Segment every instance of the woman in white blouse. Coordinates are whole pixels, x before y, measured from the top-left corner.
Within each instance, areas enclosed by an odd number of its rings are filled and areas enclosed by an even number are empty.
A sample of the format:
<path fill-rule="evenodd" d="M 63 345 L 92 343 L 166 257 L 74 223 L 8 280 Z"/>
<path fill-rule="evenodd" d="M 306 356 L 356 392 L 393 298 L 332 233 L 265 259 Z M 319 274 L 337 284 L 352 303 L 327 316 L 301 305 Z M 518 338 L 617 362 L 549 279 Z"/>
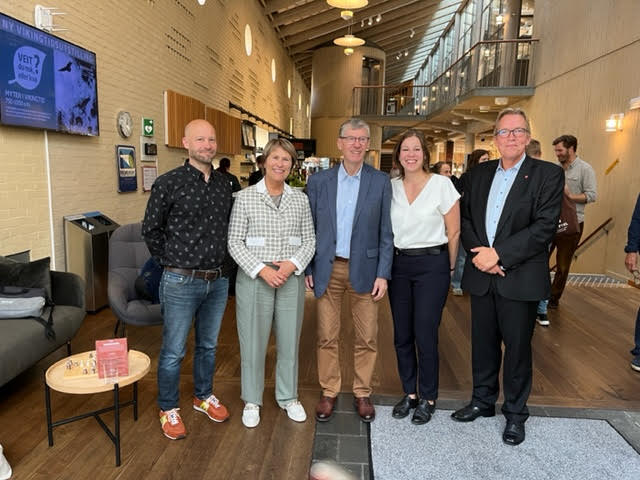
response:
<path fill-rule="evenodd" d="M 435 403 L 438 393 L 438 330 L 449 287 L 450 275 L 454 269 L 459 240 L 460 226 L 459 195 L 449 178 L 429 172 L 429 156 L 423 135 L 420 131 L 408 130 L 395 147 L 393 158 L 400 169 L 400 176 L 391 180 L 392 188 L 391 218 L 394 236 L 395 252 L 389 291 L 394 327 L 394 341 L 397 357 L 399 373 L 405 394 L 402 400 L 395 405 L 392 413 L 395 418 L 405 418 L 413 408 L 412 424 L 423 424 L 429 421 L 435 410 Z"/>
<path fill-rule="evenodd" d="M 303 272 L 315 252 L 315 234 L 308 200 L 305 194 L 288 186 L 285 181 L 291 170 L 296 154 L 295 148 L 285 139 L 273 139 L 265 146 L 264 178 L 256 184 L 239 192 L 234 203 L 230 221 L 228 247 L 231 255 L 239 266 L 236 283 L 236 319 L 240 346 L 241 364 L 241 395 L 245 403 L 242 419 L 244 426 L 251 428 L 259 425 L 264 385 L 265 359 L 272 323 L 275 333 L 277 352 L 275 394 L 277 402 L 293 421 L 302 422 L 306 420 L 306 413 L 297 398 L 298 348 L 302 322 L 305 290 Z"/>

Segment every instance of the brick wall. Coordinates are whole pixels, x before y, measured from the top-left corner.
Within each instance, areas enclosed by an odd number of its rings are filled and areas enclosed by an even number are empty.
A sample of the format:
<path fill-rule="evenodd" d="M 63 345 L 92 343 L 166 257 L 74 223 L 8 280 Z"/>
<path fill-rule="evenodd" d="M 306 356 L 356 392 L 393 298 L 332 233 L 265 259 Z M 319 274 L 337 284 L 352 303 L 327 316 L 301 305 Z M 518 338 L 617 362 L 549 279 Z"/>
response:
<path fill-rule="evenodd" d="M 84 137 L 47 132 L 52 191 L 51 218 L 48 199 L 45 133 L 41 131 L 0 126 L 0 255 L 30 249 L 32 259 L 47 256 L 54 250 L 57 269 L 64 269 L 64 251 L 62 221 L 64 215 L 98 209 L 121 224 L 138 221 L 142 218 L 148 197 L 141 189 L 140 161 L 138 165 L 138 191 L 124 194 L 117 193 L 115 144 L 134 145 L 138 151 L 142 116 L 154 118 L 158 145 L 158 172 L 162 173 L 178 165 L 185 156 L 184 150 L 164 147 L 163 91 L 169 89 L 195 98 L 214 108 L 227 112 L 229 100 L 287 131 L 292 117 L 295 137 L 309 137 L 309 122 L 305 112 L 310 94 L 267 21 L 258 0 L 210 0 L 202 7 L 194 0 L 90 0 L 84 1 L 60 0 L 54 5 L 67 15 L 55 17 L 56 23 L 69 31 L 59 33 L 60 37 L 95 52 L 97 56 L 100 137 Z M 4 1 L 0 6 L 0 11 L 32 26 L 35 1 Z M 134 120 L 133 136 L 125 140 L 116 132 L 116 115 L 119 110 L 129 110 Z M 244 49 L 245 24 L 250 24 L 253 36 L 253 53 L 248 58 Z M 231 167 L 233 173 L 247 175 L 236 156 Z M 276 60 L 276 83 L 271 80 L 271 58 Z M 287 79 L 292 83 L 291 100 L 287 96 Z M 302 95 L 302 108 L 298 109 L 298 94 Z M 50 218 L 53 222 L 54 236 L 50 236 Z"/>

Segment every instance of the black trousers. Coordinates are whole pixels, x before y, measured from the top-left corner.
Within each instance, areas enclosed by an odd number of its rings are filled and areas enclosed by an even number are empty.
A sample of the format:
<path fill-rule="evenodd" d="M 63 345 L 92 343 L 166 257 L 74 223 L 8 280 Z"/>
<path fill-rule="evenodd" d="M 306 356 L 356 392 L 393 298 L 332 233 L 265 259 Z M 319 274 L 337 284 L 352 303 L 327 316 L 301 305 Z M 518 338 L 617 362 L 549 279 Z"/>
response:
<path fill-rule="evenodd" d="M 396 351 L 399 374 L 405 394 L 417 393 L 422 399 L 435 400 L 438 395 L 439 369 L 438 342 L 438 330 L 450 283 L 449 254 L 446 250 L 437 255 L 427 255 L 415 256 L 395 255 L 392 268 L 392 278 L 389 284 L 389 295 L 394 327 L 394 343 Z"/>
<path fill-rule="evenodd" d="M 495 279 L 492 279 L 491 286 L 487 294 L 482 296 L 471 295 L 472 329 L 472 359 L 473 389 L 472 404 L 484 408 L 494 406 L 499 394 L 499 374 L 502 357 L 502 343 L 504 347 L 503 378 L 504 402 L 501 410 L 507 419 L 516 422 L 524 422 L 529 416 L 526 404 L 531 390 L 532 380 L 532 358 L 531 341 L 535 324 L 537 302 L 510 300 L 498 294 L 495 288 Z"/>

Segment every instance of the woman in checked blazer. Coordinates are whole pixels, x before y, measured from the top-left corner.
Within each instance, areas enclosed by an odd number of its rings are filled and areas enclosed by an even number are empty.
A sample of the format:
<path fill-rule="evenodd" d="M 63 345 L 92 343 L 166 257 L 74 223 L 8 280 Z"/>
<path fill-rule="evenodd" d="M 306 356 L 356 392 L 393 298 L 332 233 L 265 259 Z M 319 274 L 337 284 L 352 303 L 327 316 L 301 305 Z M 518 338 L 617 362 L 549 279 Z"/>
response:
<path fill-rule="evenodd" d="M 258 426 L 263 393 L 266 351 L 272 324 L 275 330 L 277 353 L 275 397 L 280 407 L 284 409 L 292 420 L 302 422 L 306 420 L 306 413 L 297 399 L 298 349 L 304 306 L 304 270 L 315 252 L 315 234 L 308 200 L 305 194 L 288 186 L 285 181 L 291 170 L 297 152 L 287 139 L 273 139 L 267 144 L 264 151 L 264 178 L 258 183 L 239 192 L 233 207 L 229 229 L 229 252 L 239 266 L 236 284 L 236 318 L 241 352 L 241 396 L 245 403 L 242 420 L 247 428 Z"/>

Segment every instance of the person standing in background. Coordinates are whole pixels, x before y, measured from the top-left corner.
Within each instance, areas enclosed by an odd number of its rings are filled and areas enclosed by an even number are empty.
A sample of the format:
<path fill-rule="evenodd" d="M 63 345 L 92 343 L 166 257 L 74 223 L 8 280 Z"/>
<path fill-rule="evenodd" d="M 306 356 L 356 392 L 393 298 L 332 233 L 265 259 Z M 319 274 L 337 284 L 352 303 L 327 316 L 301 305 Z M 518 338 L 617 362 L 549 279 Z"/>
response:
<path fill-rule="evenodd" d="M 554 152 L 565 172 L 565 195 L 576 204 L 576 211 L 579 228 L 579 232 L 573 235 L 558 236 L 554 237 L 552 249 L 557 249 L 556 258 L 556 271 L 551 288 L 551 293 L 548 308 L 557 308 L 566 284 L 574 254 L 580 241 L 584 227 L 584 212 L 586 204 L 595 202 L 597 189 L 595 172 L 589 164 L 577 156 L 578 141 L 574 135 L 563 135 L 553 140 Z"/>
<path fill-rule="evenodd" d="M 248 185 L 251 186 L 256 184 L 263 178 L 264 172 L 264 165 L 265 157 L 261 153 L 256 159 L 257 170 L 251 173 L 248 180 Z"/>
<path fill-rule="evenodd" d="M 462 276 L 467 255 L 465 249 L 460 245 L 458 249 L 458 254 L 456 260 L 455 269 L 451 278 L 452 295 L 456 296 L 462 296 L 463 292 L 461 285 Z M 489 160 L 489 151 L 482 149 L 476 149 L 469 154 L 466 170 L 461 176 L 456 187 L 459 193 L 463 196 L 464 180 L 469 171 L 474 167 L 480 163 L 483 163 Z"/>
<path fill-rule="evenodd" d="M 215 170 L 225 175 L 229 179 L 232 189 L 233 194 L 238 191 L 242 188 L 239 181 L 237 177 L 231 173 L 229 171 L 231 164 L 230 158 L 224 157 L 219 160 L 219 167 Z"/>
<path fill-rule="evenodd" d="M 549 300 L 548 299 L 539 300 L 537 308 L 537 315 L 536 320 L 539 325 L 544 326 L 549 326 L 550 322 L 548 316 L 548 304 Z M 535 139 L 531 139 L 525 150 L 528 156 L 535 159 L 541 159 L 541 145 L 539 141 Z"/>

